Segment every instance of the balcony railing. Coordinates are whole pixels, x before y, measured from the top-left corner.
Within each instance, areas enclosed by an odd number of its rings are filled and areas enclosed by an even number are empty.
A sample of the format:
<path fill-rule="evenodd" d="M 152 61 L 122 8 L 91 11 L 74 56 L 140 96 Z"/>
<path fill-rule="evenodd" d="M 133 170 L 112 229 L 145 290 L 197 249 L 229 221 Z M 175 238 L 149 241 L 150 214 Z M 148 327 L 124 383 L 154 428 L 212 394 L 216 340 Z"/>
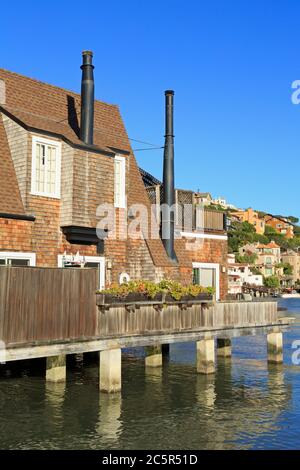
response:
<path fill-rule="evenodd" d="M 226 215 L 224 212 L 211 209 L 198 204 L 195 195 L 192 191 L 176 190 L 175 193 L 175 219 L 176 229 L 185 232 L 193 231 L 217 233 L 223 233 L 227 231 L 227 226 Z M 157 222 L 160 224 L 161 219 L 160 208 L 163 198 L 161 185 L 155 185 L 146 188 L 150 201 L 153 206 Z"/>

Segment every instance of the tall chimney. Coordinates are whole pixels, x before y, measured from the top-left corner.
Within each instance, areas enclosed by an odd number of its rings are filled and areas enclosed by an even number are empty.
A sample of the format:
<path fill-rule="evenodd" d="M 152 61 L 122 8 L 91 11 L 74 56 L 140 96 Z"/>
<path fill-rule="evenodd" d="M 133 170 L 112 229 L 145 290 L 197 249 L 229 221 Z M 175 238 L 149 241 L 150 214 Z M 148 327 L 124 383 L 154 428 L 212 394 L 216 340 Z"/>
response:
<path fill-rule="evenodd" d="M 177 262 L 177 259 L 174 248 L 174 231 L 175 227 L 174 216 L 174 211 L 169 209 L 174 208 L 175 200 L 174 175 L 174 145 L 173 122 L 173 107 L 174 91 L 168 89 L 165 93 L 165 107 L 166 105 L 165 114 L 165 127 L 166 131 L 165 136 L 164 157 L 163 174 L 163 202 L 165 209 L 162 210 L 161 229 L 163 243 L 168 256 L 172 261 Z"/>
<path fill-rule="evenodd" d="M 94 67 L 92 63 L 93 53 L 90 51 L 83 51 L 82 54 L 83 58 L 83 62 L 81 66 L 82 71 L 81 92 L 81 115 L 80 134 L 80 138 L 84 143 L 89 145 L 93 145 L 93 136 L 94 114 L 94 82 L 93 71 Z"/>

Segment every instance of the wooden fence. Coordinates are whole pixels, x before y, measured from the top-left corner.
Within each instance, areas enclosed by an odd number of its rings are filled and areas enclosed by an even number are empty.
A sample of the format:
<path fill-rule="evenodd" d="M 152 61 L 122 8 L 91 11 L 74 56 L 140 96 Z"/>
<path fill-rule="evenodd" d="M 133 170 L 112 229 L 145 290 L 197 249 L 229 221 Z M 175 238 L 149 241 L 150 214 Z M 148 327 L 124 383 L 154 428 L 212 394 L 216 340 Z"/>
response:
<path fill-rule="evenodd" d="M 84 269 L 70 268 L 66 269 L 54 268 L 0 267 L 0 340 L 4 341 L 7 345 L 19 343 L 29 343 L 37 341 L 51 341 L 90 337 L 95 336 L 97 315 L 95 290 L 97 285 L 97 269 Z"/>

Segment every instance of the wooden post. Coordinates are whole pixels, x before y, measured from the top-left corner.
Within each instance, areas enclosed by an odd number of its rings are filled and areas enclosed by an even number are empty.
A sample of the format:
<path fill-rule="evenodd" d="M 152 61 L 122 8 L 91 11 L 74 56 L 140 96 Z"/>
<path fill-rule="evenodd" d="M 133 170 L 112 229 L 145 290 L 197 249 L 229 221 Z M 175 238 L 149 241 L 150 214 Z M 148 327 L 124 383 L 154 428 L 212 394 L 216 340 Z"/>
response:
<path fill-rule="evenodd" d="M 66 356 L 64 355 L 61 355 L 57 356 L 53 356 L 47 357 L 46 362 L 46 381 L 53 382 L 64 382 L 66 379 Z"/>
<path fill-rule="evenodd" d="M 157 345 L 159 346 L 149 346 L 145 348 L 146 355 L 145 359 L 145 363 L 146 367 L 161 367 L 162 365 L 162 349 L 161 345 Z"/>
<path fill-rule="evenodd" d="M 197 372 L 204 374 L 210 374 L 215 372 L 215 358 L 214 339 L 210 338 L 209 339 L 205 339 L 197 342 Z"/>
<path fill-rule="evenodd" d="M 273 332 L 267 335 L 268 362 L 270 363 L 282 363 L 283 361 L 283 336 L 281 332 Z"/>
<path fill-rule="evenodd" d="M 105 350 L 100 352 L 99 359 L 100 372 L 99 375 L 99 387 L 101 391 L 108 393 L 113 393 L 121 391 L 121 349 L 115 349 L 111 350 Z"/>
<path fill-rule="evenodd" d="M 226 358 L 231 357 L 231 340 L 227 338 L 217 338 L 217 356 L 220 357 Z"/>

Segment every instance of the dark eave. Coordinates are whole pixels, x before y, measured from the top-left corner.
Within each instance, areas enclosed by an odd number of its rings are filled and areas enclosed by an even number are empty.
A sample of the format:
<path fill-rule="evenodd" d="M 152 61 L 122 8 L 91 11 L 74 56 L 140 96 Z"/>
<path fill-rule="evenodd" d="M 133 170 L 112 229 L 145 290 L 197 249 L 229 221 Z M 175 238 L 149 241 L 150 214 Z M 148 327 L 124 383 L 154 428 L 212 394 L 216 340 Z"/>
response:
<path fill-rule="evenodd" d="M 35 221 L 36 219 L 37 218 L 33 215 L 18 214 L 8 213 L 4 213 L 0 212 L 0 218 L 13 219 L 18 220 L 31 221 Z"/>
<path fill-rule="evenodd" d="M 103 240 L 107 237 L 107 231 L 89 227 L 76 226 L 72 225 L 73 226 L 63 226 L 62 228 L 63 232 L 70 243 L 81 244 L 87 244 L 91 245 L 96 244 Z"/>
<path fill-rule="evenodd" d="M 88 145 L 84 143 L 80 144 L 75 143 L 70 140 L 62 134 L 51 132 L 34 127 L 29 126 L 21 120 L 15 116 L 7 110 L 0 105 L 0 111 L 15 122 L 26 130 L 30 132 L 35 132 L 44 135 L 49 136 L 53 136 L 59 138 L 72 147 L 78 149 L 109 156 L 114 157 L 116 153 L 124 154 L 129 156 L 130 152 L 120 149 L 113 149 L 113 147 L 111 152 L 107 150 L 101 148 L 95 145 Z"/>

